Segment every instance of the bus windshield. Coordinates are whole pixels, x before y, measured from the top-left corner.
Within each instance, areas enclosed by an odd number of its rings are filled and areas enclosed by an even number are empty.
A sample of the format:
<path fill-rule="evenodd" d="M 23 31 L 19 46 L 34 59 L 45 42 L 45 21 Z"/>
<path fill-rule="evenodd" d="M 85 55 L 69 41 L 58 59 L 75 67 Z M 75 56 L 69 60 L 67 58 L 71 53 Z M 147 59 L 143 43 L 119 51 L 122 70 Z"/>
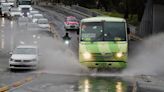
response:
<path fill-rule="evenodd" d="M 21 1 L 20 0 L 19 5 L 31 5 L 31 1 Z"/>
<path fill-rule="evenodd" d="M 125 23 L 123 22 L 85 22 L 87 23 L 82 23 L 81 28 L 81 41 L 126 41 L 126 36 Z"/>

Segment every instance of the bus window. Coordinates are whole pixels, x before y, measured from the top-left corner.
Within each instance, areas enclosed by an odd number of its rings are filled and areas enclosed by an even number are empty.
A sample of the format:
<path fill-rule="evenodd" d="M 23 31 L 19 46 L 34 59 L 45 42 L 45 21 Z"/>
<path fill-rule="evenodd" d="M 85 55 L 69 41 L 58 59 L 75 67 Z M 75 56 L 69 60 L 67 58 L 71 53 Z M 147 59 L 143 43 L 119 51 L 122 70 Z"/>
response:
<path fill-rule="evenodd" d="M 123 22 L 105 22 L 104 25 L 104 40 L 107 41 L 126 41 L 126 36 L 125 23 Z"/>
<path fill-rule="evenodd" d="M 31 5 L 31 0 L 27 1 L 29 0 L 25 1 L 21 1 L 20 0 L 19 5 Z"/>
<path fill-rule="evenodd" d="M 102 40 L 102 37 L 99 36 L 101 35 L 103 31 L 102 30 L 102 23 L 100 22 L 85 22 L 87 23 L 82 23 L 81 30 L 81 41 L 98 41 Z"/>

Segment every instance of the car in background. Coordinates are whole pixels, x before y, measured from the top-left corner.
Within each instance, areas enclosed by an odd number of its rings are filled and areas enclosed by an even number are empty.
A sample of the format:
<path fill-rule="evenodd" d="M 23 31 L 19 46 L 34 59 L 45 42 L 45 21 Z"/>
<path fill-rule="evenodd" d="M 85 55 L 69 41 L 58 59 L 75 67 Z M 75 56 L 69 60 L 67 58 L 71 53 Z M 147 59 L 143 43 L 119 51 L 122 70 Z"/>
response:
<path fill-rule="evenodd" d="M 10 59 L 9 60 L 9 68 L 12 69 L 37 69 L 38 65 L 38 50 L 37 46 L 29 45 L 21 45 L 17 47 L 14 51 L 10 53 L 11 55 Z"/>
<path fill-rule="evenodd" d="M 34 14 L 32 17 L 32 22 L 35 23 L 36 23 L 38 19 L 44 18 L 45 17 L 41 14 Z"/>
<path fill-rule="evenodd" d="M 20 10 L 24 17 L 28 17 L 30 13 L 31 9 L 32 11 L 32 6 L 30 5 L 19 5 L 18 8 Z"/>
<path fill-rule="evenodd" d="M 64 28 L 67 30 L 72 29 L 79 29 L 79 22 L 77 18 L 73 16 L 70 16 L 66 17 L 64 24 Z"/>
<path fill-rule="evenodd" d="M 30 11 L 29 16 L 27 17 L 32 18 L 33 15 L 35 14 L 39 14 L 39 11 L 35 10 L 31 10 L 33 11 Z"/>
<path fill-rule="evenodd" d="M 1 8 L 2 16 L 8 16 L 8 14 L 10 10 L 13 5 L 13 3 L 1 3 Z"/>
<path fill-rule="evenodd" d="M 12 18 L 17 17 L 23 16 L 22 15 L 21 11 L 17 8 L 11 8 L 8 14 L 8 17 L 12 19 Z"/>
<path fill-rule="evenodd" d="M 42 19 L 38 19 L 37 21 L 38 27 L 39 25 L 39 30 L 51 31 L 49 30 L 51 29 L 50 26 L 48 19 L 44 18 L 40 18 Z"/>

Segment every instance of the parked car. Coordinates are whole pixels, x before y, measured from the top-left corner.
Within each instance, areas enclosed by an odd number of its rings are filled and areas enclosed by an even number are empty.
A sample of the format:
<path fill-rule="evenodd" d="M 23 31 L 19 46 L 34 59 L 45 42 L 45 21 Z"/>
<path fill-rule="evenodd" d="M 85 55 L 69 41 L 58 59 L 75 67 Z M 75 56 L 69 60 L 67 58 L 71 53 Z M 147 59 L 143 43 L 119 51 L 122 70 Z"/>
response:
<path fill-rule="evenodd" d="M 32 22 L 35 23 L 36 23 L 38 19 L 43 18 L 45 17 L 41 14 L 34 14 L 32 17 Z"/>
<path fill-rule="evenodd" d="M 50 30 L 50 25 L 48 19 L 44 18 L 40 18 L 42 19 L 38 19 L 37 21 L 38 27 L 39 25 L 39 30 L 51 31 Z"/>
<path fill-rule="evenodd" d="M 79 29 L 79 23 L 76 17 L 72 16 L 68 16 L 68 18 L 67 16 L 64 23 L 64 27 L 66 30 L 73 29 Z"/>
<path fill-rule="evenodd" d="M 10 59 L 9 60 L 9 68 L 12 69 L 37 69 L 38 65 L 38 50 L 37 46 L 36 46 L 21 45 L 17 47 L 14 51 L 10 53 L 11 55 Z"/>

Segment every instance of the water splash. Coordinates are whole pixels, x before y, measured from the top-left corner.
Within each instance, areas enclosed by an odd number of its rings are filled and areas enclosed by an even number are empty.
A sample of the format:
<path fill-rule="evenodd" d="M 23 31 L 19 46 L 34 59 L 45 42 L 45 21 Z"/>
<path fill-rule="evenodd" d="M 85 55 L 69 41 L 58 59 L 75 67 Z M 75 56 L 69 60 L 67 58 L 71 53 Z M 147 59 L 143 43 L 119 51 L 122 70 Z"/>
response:
<path fill-rule="evenodd" d="M 135 55 L 131 57 L 133 58 L 129 58 L 128 64 L 128 68 L 124 70 L 123 74 L 132 75 L 142 75 L 140 74 L 149 75 L 159 75 L 164 73 L 164 43 L 164 33 L 160 33 L 162 34 L 157 34 L 146 39 L 142 42 L 143 43 L 138 44 L 138 48 L 136 54 L 133 54 Z"/>

